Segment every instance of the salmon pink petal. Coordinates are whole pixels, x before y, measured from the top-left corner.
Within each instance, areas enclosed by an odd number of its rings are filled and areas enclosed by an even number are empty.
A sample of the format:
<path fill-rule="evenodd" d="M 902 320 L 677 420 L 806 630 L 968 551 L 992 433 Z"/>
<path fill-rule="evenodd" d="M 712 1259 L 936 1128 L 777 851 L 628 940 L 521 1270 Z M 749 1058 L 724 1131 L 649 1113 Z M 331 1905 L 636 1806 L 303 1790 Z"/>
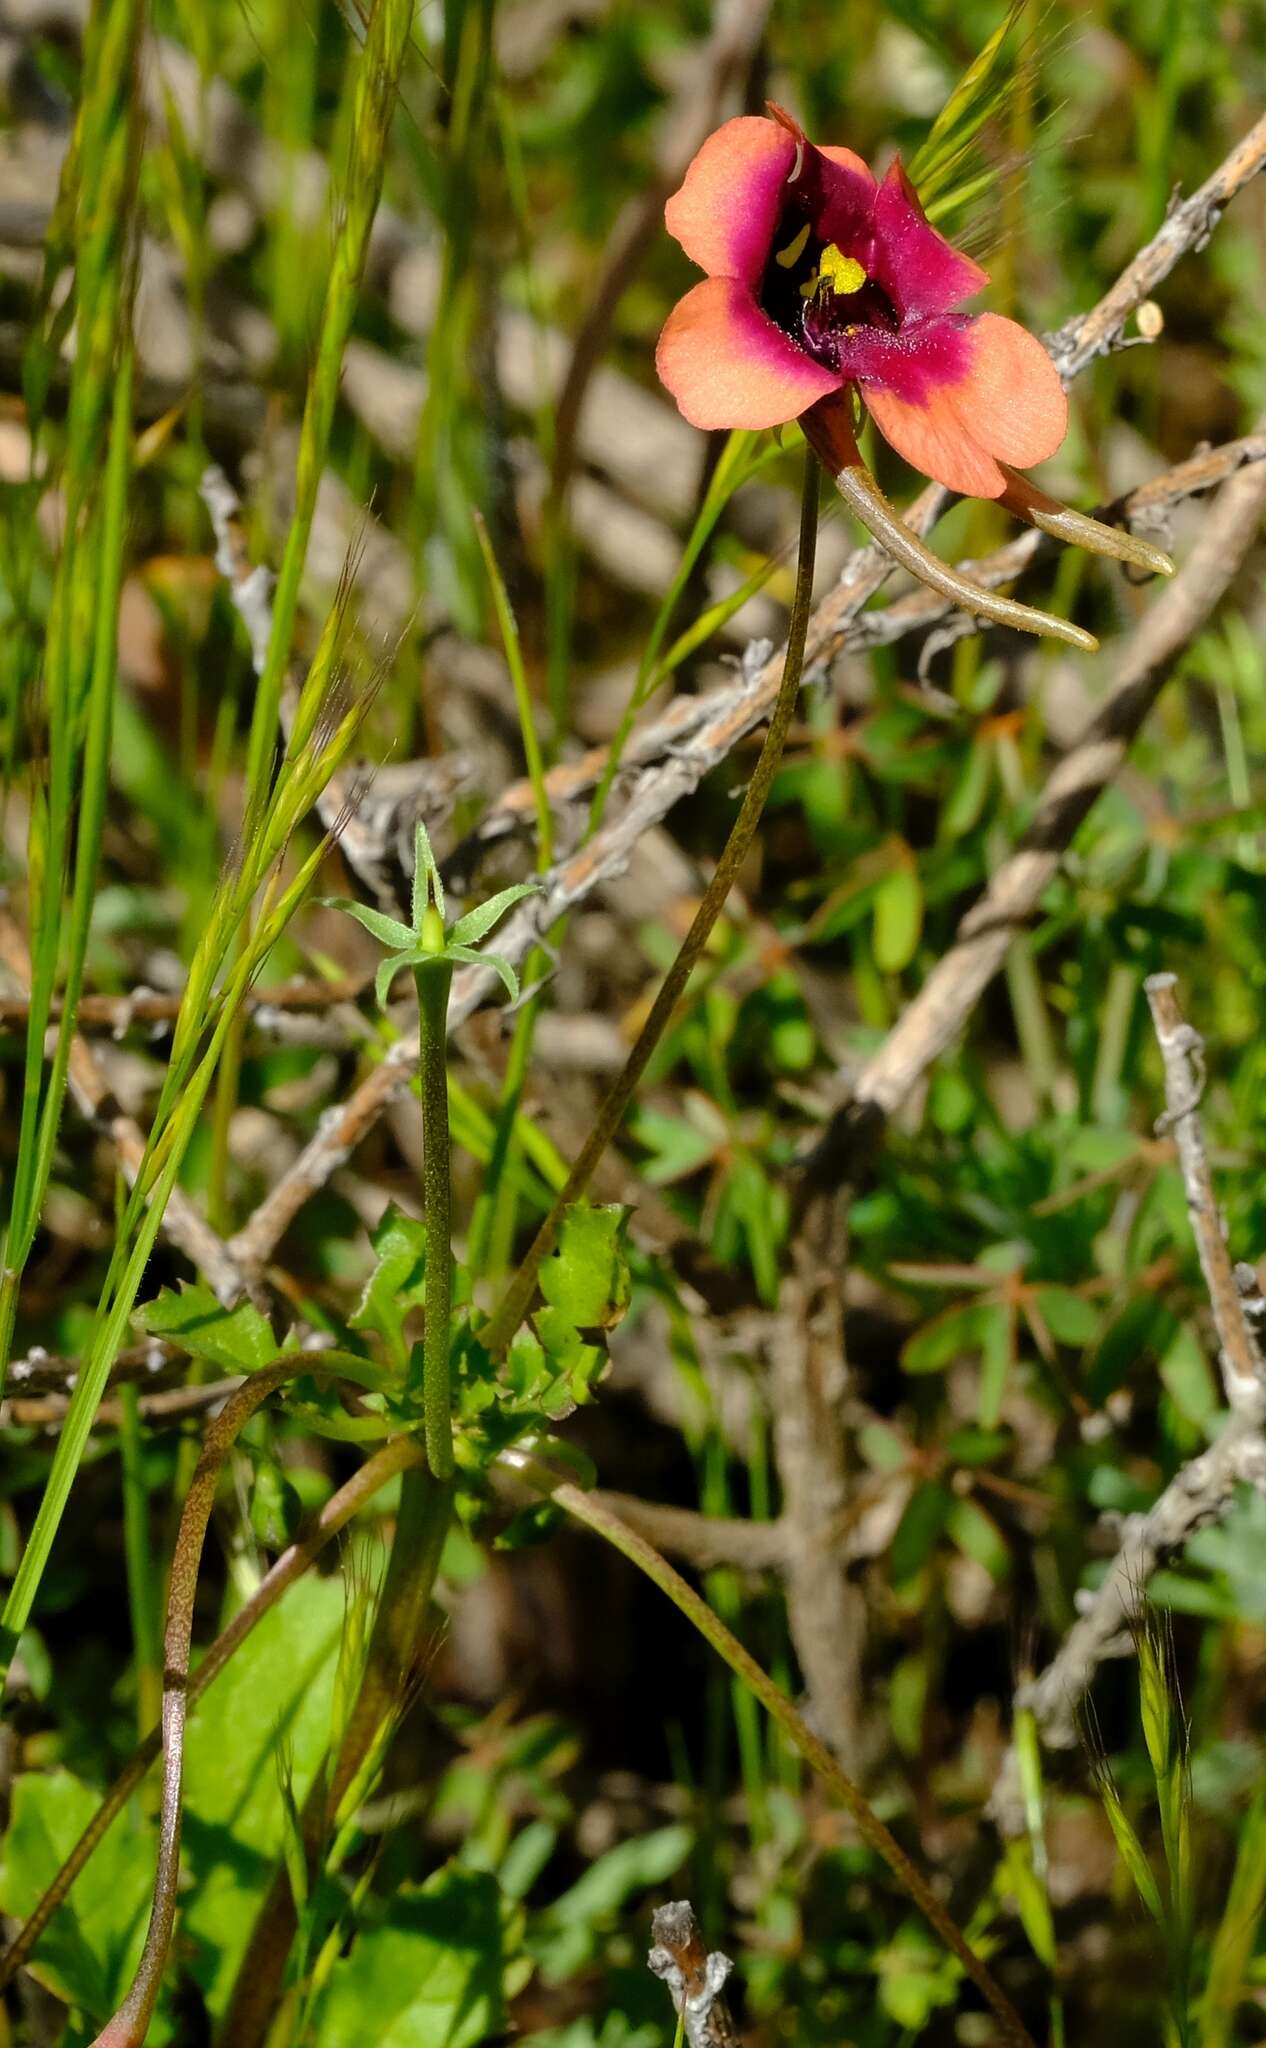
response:
<path fill-rule="evenodd" d="M 797 143 L 783 127 L 762 116 L 739 116 L 723 124 L 703 144 L 687 170 L 683 184 L 665 205 L 665 223 L 688 257 L 709 275 L 738 278 L 754 286 L 762 275 L 783 200 L 783 186 L 797 156 Z"/>
<path fill-rule="evenodd" d="M 861 390 L 865 403 L 882 435 L 914 469 L 962 495 L 986 498 L 1000 497 L 1007 482 L 997 463 L 969 430 L 953 403 L 950 385 L 935 386 L 922 401 L 912 402 L 883 387 L 867 385 Z"/>
<path fill-rule="evenodd" d="M 675 306 L 660 336 L 656 357 L 657 372 L 689 423 L 703 429 L 763 429 L 790 421 L 844 381 L 796 347 L 759 308 L 749 287 L 732 278 L 710 277 L 695 287 Z"/>
<path fill-rule="evenodd" d="M 875 185 L 874 176 L 865 162 L 858 154 L 842 146 L 824 146 L 818 146 L 818 154 L 836 166 L 860 178 L 873 189 Z"/>
<path fill-rule="evenodd" d="M 891 165 L 876 194 L 874 209 L 874 274 L 888 292 L 903 319 L 921 318 L 945 313 L 988 283 L 988 274 L 966 256 L 952 247 L 928 222 L 916 193 L 898 158 Z"/>
<path fill-rule="evenodd" d="M 1041 341 L 1015 322 L 988 312 L 974 319 L 967 330 L 968 354 L 965 378 L 951 386 L 948 394 L 961 421 L 986 450 L 1003 461 L 1023 469 L 1053 455 L 1062 443 L 1067 427 L 1068 401 L 1059 376 Z"/>

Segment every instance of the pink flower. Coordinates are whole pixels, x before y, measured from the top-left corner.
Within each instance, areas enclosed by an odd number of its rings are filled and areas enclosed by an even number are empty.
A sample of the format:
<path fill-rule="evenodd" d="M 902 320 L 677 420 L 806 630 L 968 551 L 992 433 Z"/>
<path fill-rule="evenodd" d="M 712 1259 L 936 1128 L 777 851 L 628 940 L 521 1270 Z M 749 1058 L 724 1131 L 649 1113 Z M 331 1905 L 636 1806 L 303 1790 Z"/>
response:
<path fill-rule="evenodd" d="M 727 122 L 704 143 L 665 210 L 668 229 L 707 276 L 673 308 L 656 350 L 659 375 L 688 421 L 701 428 L 767 428 L 795 419 L 819 402 L 854 385 L 883 435 L 911 465 L 955 492 L 997 498 L 1010 488 L 1000 464 L 1026 467 L 1053 455 L 1067 430 L 1067 400 L 1057 373 L 1039 341 L 1014 322 L 992 313 L 966 314 L 955 310 L 989 281 L 985 272 L 933 230 L 899 161 L 878 184 L 863 162 L 847 148 L 816 148 L 782 109 L 771 108 L 772 117 L 740 117 Z"/>

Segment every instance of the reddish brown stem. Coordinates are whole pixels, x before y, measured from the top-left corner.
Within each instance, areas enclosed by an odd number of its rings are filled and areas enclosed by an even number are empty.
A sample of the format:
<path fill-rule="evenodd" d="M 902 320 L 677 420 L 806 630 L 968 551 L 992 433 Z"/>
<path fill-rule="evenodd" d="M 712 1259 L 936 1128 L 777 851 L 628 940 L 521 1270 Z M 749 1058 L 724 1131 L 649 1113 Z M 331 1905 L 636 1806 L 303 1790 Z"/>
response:
<path fill-rule="evenodd" d="M 174 1925 L 181 1834 L 184 1739 L 188 1701 L 188 1668 L 194 1602 L 204 1540 L 223 1464 L 244 1425 L 277 1388 L 298 1372 L 313 1369 L 310 1354 L 291 1355 L 253 1375 L 210 1424 L 185 1502 L 173 1556 L 164 1649 L 164 1685 L 161 1722 L 163 1764 L 158 1859 L 150 1921 L 142 1957 L 127 1998 L 95 2040 L 92 2048 L 139 2048 L 148 2030 L 164 1971 Z"/>

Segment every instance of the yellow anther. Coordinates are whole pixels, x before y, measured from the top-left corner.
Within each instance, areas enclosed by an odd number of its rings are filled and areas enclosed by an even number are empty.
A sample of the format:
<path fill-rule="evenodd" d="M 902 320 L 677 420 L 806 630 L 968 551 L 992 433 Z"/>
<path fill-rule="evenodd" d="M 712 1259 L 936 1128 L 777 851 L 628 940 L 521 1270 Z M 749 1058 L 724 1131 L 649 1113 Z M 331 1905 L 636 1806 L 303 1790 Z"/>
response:
<path fill-rule="evenodd" d="M 856 259 L 844 256 L 837 246 L 832 243 L 825 246 L 819 258 L 819 279 L 838 296 L 846 296 L 856 293 L 867 280 L 866 271 Z"/>
<path fill-rule="evenodd" d="M 810 234 L 810 225 L 807 221 L 789 245 L 776 253 L 775 259 L 780 266 L 787 268 L 793 267 L 803 253 Z"/>

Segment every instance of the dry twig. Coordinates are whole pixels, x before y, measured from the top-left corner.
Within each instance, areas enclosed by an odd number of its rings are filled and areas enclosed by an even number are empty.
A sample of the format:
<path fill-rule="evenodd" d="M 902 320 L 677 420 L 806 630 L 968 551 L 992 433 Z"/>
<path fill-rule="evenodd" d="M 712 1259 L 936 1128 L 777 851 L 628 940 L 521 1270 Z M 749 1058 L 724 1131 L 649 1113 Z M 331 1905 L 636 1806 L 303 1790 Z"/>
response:
<path fill-rule="evenodd" d="M 1159 1127 L 1174 1131 L 1192 1228 L 1214 1315 L 1230 1414 L 1210 1449 L 1185 1463 L 1146 1512 L 1127 1516 L 1116 1555 L 1096 1591 L 1079 1596 L 1080 1615 L 1044 1672 L 1017 1688 L 1016 1704 L 1032 1712 L 1041 1738 L 1051 1747 L 1071 1747 L 1077 1740 L 1077 1712 L 1101 1662 L 1132 1650 L 1132 1628 L 1145 1607 L 1148 1583 L 1163 1561 L 1180 1550 L 1197 1530 L 1226 1513 L 1239 1482 L 1266 1489 L 1266 1370 L 1249 1317 L 1260 1295 L 1252 1267 L 1231 1268 L 1198 1113 L 1203 1071 L 1203 1043 L 1181 1014 L 1172 974 L 1157 974 L 1145 984 L 1164 1067 L 1167 1109 Z M 1024 1824 L 1014 1753 L 1005 1762 L 990 1807 L 1003 1833 L 1018 1833 Z"/>
<path fill-rule="evenodd" d="M 847 1209 L 839 1196 L 827 1195 L 807 1211 L 792 1243 L 791 1272 L 783 1279 L 770 1353 L 774 1449 L 783 1499 L 784 1580 L 789 1626 L 809 1698 L 813 1723 L 847 1768 L 856 1768 L 860 1712 L 860 1680 L 866 1624 L 865 1600 L 848 1574 L 848 1551 L 838 1536 L 849 1502 L 848 1437 L 845 1414 L 848 1368 L 845 1346 L 843 1289 L 847 1252 Z"/>
<path fill-rule="evenodd" d="M 960 924 L 957 938 L 853 1084 L 850 1102 L 832 1119 L 806 1165 L 808 1182 L 830 1185 L 852 1174 L 858 1157 L 873 1144 L 883 1124 L 934 1060 L 951 1044 L 1005 958 L 1010 943 L 1036 909 L 1079 825 L 1114 775 L 1180 655 L 1206 622 L 1234 579 L 1256 537 L 1266 505 L 1266 467 L 1259 465 L 1232 478 L 1223 488 L 1187 562 L 1142 617 L 1124 647 L 1110 696 L 1050 775 L 1030 828 Z"/>
<path fill-rule="evenodd" d="M 1177 979 L 1171 972 L 1151 975 L 1144 985 L 1164 1066 L 1167 1109 L 1156 1129 L 1172 1131 L 1176 1143 L 1191 1224 L 1219 1341 L 1222 1376 L 1230 1407 L 1260 1414 L 1266 1389 L 1266 1364 L 1246 1314 L 1243 1295 L 1233 1270 L 1214 1190 L 1199 1112 L 1205 1073 L 1203 1040 L 1183 1017 L 1176 993 Z"/>
<path fill-rule="evenodd" d="M 1205 247 L 1230 199 L 1266 166 L 1266 119 L 1264 115 L 1191 197 L 1174 205 L 1158 233 L 1140 250 L 1110 290 L 1092 310 L 1045 337 L 1046 345 L 1066 382 L 1090 361 L 1118 345 L 1127 318 L 1152 293 L 1187 252 Z"/>
<path fill-rule="evenodd" d="M 652 1915 L 653 1946 L 648 1956 L 648 1968 L 667 1984 L 675 2011 L 681 2017 L 687 2048 L 737 2048 L 739 2038 L 723 1990 L 733 1966 L 729 1958 L 718 1951 L 707 1953 L 695 1915 L 689 1901 L 678 1901 L 660 1908 Z"/>

